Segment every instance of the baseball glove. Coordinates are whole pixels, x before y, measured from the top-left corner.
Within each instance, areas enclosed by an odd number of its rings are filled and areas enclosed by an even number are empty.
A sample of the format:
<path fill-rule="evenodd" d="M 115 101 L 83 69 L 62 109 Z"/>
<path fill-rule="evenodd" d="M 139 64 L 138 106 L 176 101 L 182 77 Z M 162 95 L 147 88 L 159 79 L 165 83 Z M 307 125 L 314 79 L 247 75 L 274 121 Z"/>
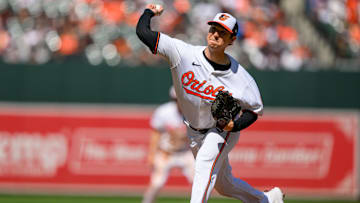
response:
<path fill-rule="evenodd" d="M 216 128 L 220 131 L 222 131 L 229 122 L 234 119 L 236 115 L 240 112 L 241 108 L 240 103 L 237 99 L 233 98 L 228 91 L 219 91 L 219 92 L 215 99 L 212 103 L 211 108 L 211 112 L 213 117 L 216 121 Z"/>

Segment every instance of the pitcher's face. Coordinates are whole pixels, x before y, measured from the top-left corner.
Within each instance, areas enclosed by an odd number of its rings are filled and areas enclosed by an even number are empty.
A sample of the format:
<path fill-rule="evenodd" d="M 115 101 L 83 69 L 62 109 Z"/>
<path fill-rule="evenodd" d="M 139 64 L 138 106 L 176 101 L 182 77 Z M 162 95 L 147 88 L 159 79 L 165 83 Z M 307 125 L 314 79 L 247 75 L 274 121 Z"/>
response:
<path fill-rule="evenodd" d="M 224 28 L 222 26 L 215 24 L 214 24 L 210 26 L 207 38 L 208 47 L 212 49 L 224 49 L 228 46 L 231 45 L 236 38 L 235 36 L 232 36 L 232 34 Z"/>

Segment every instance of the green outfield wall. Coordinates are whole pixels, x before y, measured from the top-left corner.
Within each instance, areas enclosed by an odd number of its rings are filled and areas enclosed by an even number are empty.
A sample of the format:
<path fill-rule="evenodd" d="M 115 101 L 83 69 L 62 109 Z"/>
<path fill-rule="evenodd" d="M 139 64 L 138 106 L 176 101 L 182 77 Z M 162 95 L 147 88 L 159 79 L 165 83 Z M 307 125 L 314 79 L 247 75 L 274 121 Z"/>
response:
<path fill-rule="evenodd" d="M 132 104 L 158 104 L 168 100 L 168 88 L 171 84 L 170 70 L 165 66 L 159 67 L 125 67 L 91 66 L 78 61 L 63 63 L 52 63 L 45 65 L 28 65 L 0 64 L 0 101 L 5 102 L 70 102 Z M 253 75 L 259 86 L 265 106 L 284 107 L 310 107 L 333 108 L 351 108 L 360 109 L 360 73 L 340 72 L 327 71 L 323 72 L 274 72 L 250 70 L 250 74 Z"/>

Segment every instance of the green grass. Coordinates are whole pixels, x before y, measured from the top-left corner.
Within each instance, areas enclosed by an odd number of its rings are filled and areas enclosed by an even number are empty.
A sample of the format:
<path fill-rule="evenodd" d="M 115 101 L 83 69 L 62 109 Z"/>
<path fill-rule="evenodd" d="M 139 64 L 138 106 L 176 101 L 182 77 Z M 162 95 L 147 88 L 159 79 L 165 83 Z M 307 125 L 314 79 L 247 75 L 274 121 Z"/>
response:
<path fill-rule="evenodd" d="M 0 195 L 0 203 L 141 203 L 141 197 L 113 197 L 91 196 L 92 197 L 86 196 L 60 196 L 38 195 Z M 360 203 L 360 201 L 353 201 L 339 200 L 335 201 L 325 200 L 311 200 L 313 201 L 305 200 L 286 200 L 285 203 Z M 188 203 L 190 198 L 178 198 L 162 197 L 158 199 L 157 203 Z M 208 203 L 236 203 L 234 202 L 240 203 L 240 201 L 231 199 L 215 198 L 211 198 Z"/>

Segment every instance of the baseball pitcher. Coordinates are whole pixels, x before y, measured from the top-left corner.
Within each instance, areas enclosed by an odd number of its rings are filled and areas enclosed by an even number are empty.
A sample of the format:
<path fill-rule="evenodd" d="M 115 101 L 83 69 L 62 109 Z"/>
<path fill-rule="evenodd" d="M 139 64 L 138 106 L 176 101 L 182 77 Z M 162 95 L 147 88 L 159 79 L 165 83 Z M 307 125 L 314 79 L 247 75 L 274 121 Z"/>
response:
<path fill-rule="evenodd" d="M 280 188 L 276 187 L 266 192 L 259 191 L 241 179 L 233 177 L 229 163 L 228 154 L 233 148 L 239 139 L 240 131 L 254 123 L 263 111 L 263 105 L 258 87 L 254 79 L 236 60 L 225 52 L 226 48 L 234 43 L 238 29 L 237 20 L 231 15 L 227 13 L 218 13 L 212 20 L 208 21 L 209 29 L 206 38 L 208 46 L 195 46 L 169 36 L 163 33 L 152 31 L 150 25 L 151 17 L 162 14 L 163 10 L 161 5 L 150 4 L 139 19 L 136 32 L 141 41 L 148 46 L 152 53 L 162 55 L 169 61 L 172 78 L 178 99 L 187 127 L 187 133 L 190 140 L 190 146 L 195 158 L 195 168 L 191 199 L 191 203 L 206 203 L 214 187 L 220 194 L 242 200 L 245 203 L 283 203 L 283 194 Z"/>

